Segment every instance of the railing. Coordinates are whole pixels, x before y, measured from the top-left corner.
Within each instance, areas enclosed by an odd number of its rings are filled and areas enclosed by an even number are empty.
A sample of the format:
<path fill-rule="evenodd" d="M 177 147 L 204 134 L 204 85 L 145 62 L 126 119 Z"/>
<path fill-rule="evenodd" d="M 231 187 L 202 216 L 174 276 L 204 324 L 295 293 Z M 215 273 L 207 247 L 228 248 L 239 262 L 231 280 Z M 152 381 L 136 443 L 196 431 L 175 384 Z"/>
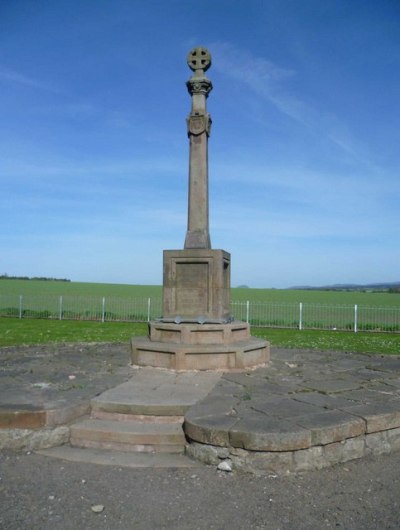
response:
<path fill-rule="evenodd" d="M 161 299 L 154 298 L 90 297 L 66 295 L 58 296 L 45 295 L 41 296 L 31 295 L 21 295 L 17 297 L 13 295 L 0 295 L 0 317 L 35 318 L 44 318 L 66 320 L 120 321 L 137 322 L 145 322 L 161 316 Z"/>
<path fill-rule="evenodd" d="M 249 323 L 253 326 L 262 327 L 289 328 L 303 330 L 308 329 L 387 332 L 396 333 L 400 332 L 400 307 L 384 307 L 353 305 L 330 305 L 310 303 L 286 303 L 239 301 L 231 301 L 231 313 L 235 318 Z M 14 295 L 0 294 L 0 317 L 35 318 L 78 320 L 144 322 L 159 318 L 162 313 L 162 302 L 160 298 L 91 297 L 69 295 L 59 296 Z"/>

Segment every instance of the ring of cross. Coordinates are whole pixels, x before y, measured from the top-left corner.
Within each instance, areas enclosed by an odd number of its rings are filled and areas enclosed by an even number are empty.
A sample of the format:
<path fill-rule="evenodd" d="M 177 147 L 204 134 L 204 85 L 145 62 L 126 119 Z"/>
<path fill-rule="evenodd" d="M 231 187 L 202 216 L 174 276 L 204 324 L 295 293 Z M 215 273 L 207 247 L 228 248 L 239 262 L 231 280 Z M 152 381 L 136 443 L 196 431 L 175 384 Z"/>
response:
<path fill-rule="evenodd" d="M 189 67 L 192 71 L 201 70 L 206 71 L 211 65 L 211 55 L 207 49 L 202 47 L 193 48 L 189 53 L 187 58 L 187 62 Z"/>

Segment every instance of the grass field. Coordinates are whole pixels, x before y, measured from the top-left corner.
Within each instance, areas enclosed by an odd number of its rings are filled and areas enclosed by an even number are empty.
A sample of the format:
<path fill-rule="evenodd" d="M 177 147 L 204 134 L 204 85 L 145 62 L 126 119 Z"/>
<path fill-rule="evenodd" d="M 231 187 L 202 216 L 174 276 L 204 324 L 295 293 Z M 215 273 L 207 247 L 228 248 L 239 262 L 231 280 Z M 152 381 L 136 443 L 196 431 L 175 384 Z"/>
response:
<path fill-rule="evenodd" d="M 255 302 L 302 303 L 330 304 L 337 305 L 348 305 L 381 306 L 379 307 L 391 306 L 400 307 L 400 294 L 394 294 L 383 292 L 372 292 L 318 291 L 275 289 L 252 289 L 234 288 L 231 292 L 232 299 L 237 301 L 248 300 Z"/>
<path fill-rule="evenodd" d="M 253 326 L 262 326 L 272 328 L 299 328 L 311 330 L 320 329 L 331 330 L 385 332 L 391 333 L 400 332 L 400 295 L 380 292 L 342 292 L 238 288 L 231 291 L 231 313 L 236 319 L 247 321 Z M 162 286 L 149 286 L 68 282 L 0 279 L 0 317 L 12 317 L 50 319 L 61 319 L 138 322 L 159 318 L 162 314 Z"/>
<path fill-rule="evenodd" d="M 147 335 L 147 325 L 118 322 L 108 322 L 104 323 L 81 321 L 61 321 L 2 318 L 0 322 L 0 347 L 27 344 L 85 342 L 111 342 L 126 343 L 127 347 L 132 336 Z M 321 351 L 338 351 L 381 354 L 386 355 L 400 354 L 400 335 L 334 332 L 330 331 L 305 331 L 278 329 L 252 328 L 252 334 L 269 340 L 273 346 L 300 349 L 311 349 Z"/>
<path fill-rule="evenodd" d="M 14 280 L 0 279 L 0 293 L 20 295 L 51 295 L 62 296 L 66 295 L 77 296 L 88 296 L 111 297 L 127 298 L 162 297 L 162 286 L 156 286 L 113 284 L 75 282 L 47 281 L 25 280 Z"/>
<path fill-rule="evenodd" d="M 400 294 L 395 294 L 376 292 L 344 292 L 267 289 L 233 288 L 230 293 L 233 301 L 269 302 L 286 303 L 310 303 L 340 305 L 352 305 L 357 304 L 365 306 L 400 307 Z M 19 280 L 0 279 L 0 294 L 31 295 L 63 295 L 131 298 L 145 298 L 149 297 L 162 298 L 162 286 L 147 285 L 100 284 L 96 283 Z"/>

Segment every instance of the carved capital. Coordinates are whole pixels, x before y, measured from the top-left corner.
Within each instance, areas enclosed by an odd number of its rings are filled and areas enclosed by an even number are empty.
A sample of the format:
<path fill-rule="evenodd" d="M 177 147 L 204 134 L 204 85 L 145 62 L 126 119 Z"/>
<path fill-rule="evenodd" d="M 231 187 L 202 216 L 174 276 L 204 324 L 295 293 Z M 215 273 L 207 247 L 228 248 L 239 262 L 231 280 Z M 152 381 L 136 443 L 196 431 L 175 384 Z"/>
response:
<path fill-rule="evenodd" d="M 191 95 L 196 94 L 202 94 L 207 97 L 209 93 L 212 89 L 212 82 L 206 77 L 198 77 L 194 76 L 188 80 L 186 84 L 189 92 Z"/>
<path fill-rule="evenodd" d="M 203 114 L 195 113 L 189 115 L 187 119 L 188 136 L 192 135 L 197 136 L 205 132 L 208 136 L 210 135 L 211 127 L 212 122 L 210 114 Z"/>

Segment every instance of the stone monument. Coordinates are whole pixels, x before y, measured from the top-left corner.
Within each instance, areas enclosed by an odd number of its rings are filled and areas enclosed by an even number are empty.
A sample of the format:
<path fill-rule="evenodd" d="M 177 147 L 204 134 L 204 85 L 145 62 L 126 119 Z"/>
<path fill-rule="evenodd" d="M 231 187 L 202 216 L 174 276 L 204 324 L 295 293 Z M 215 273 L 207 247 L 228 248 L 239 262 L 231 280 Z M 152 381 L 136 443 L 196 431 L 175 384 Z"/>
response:
<path fill-rule="evenodd" d="M 133 337 L 131 343 L 133 365 L 154 366 L 180 370 L 201 369 L 222 369 L 227 370 L 244 369 L 266 363 L 269 359 L 269 342 L 250 337 L 249 324 L 234 320 L 230 313 L 230 254 L 224 250 L 212 249 L 209 231 L 208 168 L 208 142 L 211 126 L 211 116 L 207 113 L 206 100 L 213 86 L 205 73 L 211 65 L 211 56 L 207 49 L 198 46 L 188 53 L 188 64 L 194 75 L 186 83 L 192 100 L 191 111 L 187 119 L 187 130 L 190 144 L 189 165 L 188 222 L 184 250 L 165 250 L 163 260 L 163 315 L 159 320 L 149 322 L 149 337 Z"/>

